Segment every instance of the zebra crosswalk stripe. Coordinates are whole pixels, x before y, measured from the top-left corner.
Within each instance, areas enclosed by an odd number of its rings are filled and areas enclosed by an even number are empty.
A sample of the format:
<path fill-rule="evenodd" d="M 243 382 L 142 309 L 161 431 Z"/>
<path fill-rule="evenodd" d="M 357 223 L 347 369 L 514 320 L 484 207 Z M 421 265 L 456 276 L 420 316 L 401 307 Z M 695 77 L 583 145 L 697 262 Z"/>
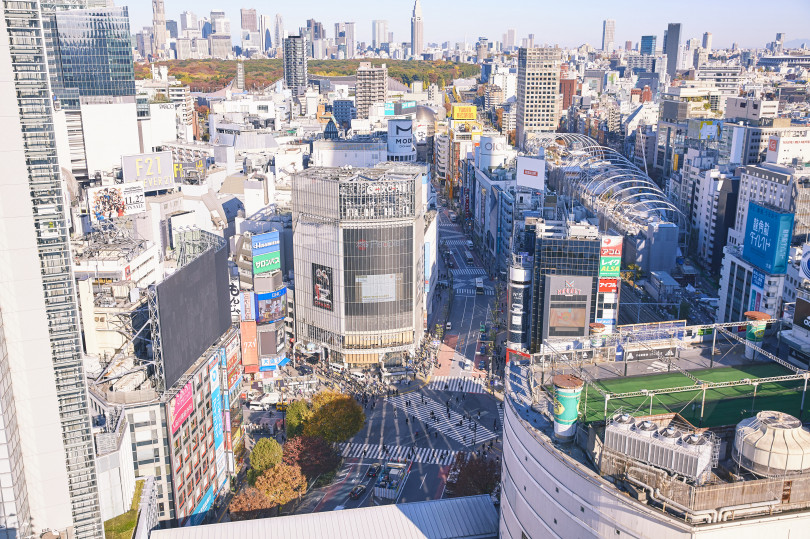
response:
<path fill-rule="evenodd" d="M 484 393 L 483 380 L 478 378 L 474 378 L 454 376 L 437 376 L 432 378 L 428 386 L 429 389 L 438 390 L 445 390 L 445 385 L 449 386 L 447 390 L 450 391 L 472 393 Z"/>
<path fill-rule="evenodd" d="M 450 465 L 455 461 L 458 451 L 442 450 L 437 450 L 425 447 L 393 446 L 385 446 L 385 452 L 382 445 L 376 445 L 356 443 L 343 443 L 338 445 L 341 455 L 346 458 L 362 458 L 374 460 L 382 460 L 409 459 L 415 462 L 443 465 Z"/>
<path fill-rule="evenodd" d="M 477 295 L 476 289 L 462 288 L 453 289 L 457 295 Z M 492 296 L 494 295 L 494 290 L 490 289 L 485 289 L 483 295 Z"/>
<path fill-rule="evenodd" d="M 479 424 L 464 420 L 461 414 L 452 409 L 448 412 L 446 405 L 426 397 L 424 404 L 419 403 L 413 395 L 404 394 L 388 399 L 389 403 L 412 416 L 416 416 L 418 420 L 425 425 L 440 432 L 447 437 L 451 438 L 464 445 L 472 445 L 474 440 L 476 444 L 481 443 L 496 437 L 496 434 Z M 406 400 L 414 399 L 413 405 L 406 407 Z M 471 424 L 477 424 L 475 432 L 471 429 Z M 433 419 L 430 415 L 431 411 L 435 413 Z"/>
<path fill-rule="evenodd" d="M 457 269 L 450 270 L 453 275 L 486 275 L 486 271 L 482 268 L 461 268 Z"/>

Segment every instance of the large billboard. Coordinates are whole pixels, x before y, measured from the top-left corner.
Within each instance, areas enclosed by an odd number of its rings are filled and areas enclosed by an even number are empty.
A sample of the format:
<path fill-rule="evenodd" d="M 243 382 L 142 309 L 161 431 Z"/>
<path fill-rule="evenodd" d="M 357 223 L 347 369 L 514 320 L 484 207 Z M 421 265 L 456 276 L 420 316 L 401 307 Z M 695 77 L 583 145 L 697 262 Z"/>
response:
<path fill-rule="evenodd" d="M 743 246 L 743 258 L 766 273 L 773 274 L 784 274 L 786 270 L 793 230 L 794 220 L 794 214 L 779 211 L 754 202 L 750 202 L 748 208 L 746 231 Z"/>
<path fill-rule="evenodd" d="M 618 292 L 618 283 L 617 279 L 611 278 L 599 278 L 598 293 L 612 293 L 614 294 Z"/>
<path fill-rule="evenodd" d="M 332 268 L 318 264 L 312 263 L 313 306 L 329 311 L 333 311 L 334 307 L 333 284 Z"/>
<path fill-rule="evenodd" d="M 451 118 L 454 120 L 476 120 L 477 116 L 477 107 L 474 105 L 452 104 L 451 109 Z"/>
<path fill-rule="evenodd" d="M 231 317 L 231 322 L 239 322 L 241 315 L 241 310 L 240 301 L 241 295 L 240 290 L 238 273 L 234 272 L 229 272 L 229 301 Z"/>
<path fill-rule="evenodd" d="M 389 156 L 400 156 L 411 155 L 415 153 L 413 126 L 413 121 L 410 119 L 390 119 L 388 124 L 387 149 Z"/>
<path fill-rule="evenodd" d="M 242 321 L 240 326 L 241 336 L 242 358 L 242 363 L 247 373 L 254 372 L 258 369 L 257 331 L 256 321 Z"/>
<path fill-rule="evenodd" d="M 599 277 L 612 277 L 616 278 L 620 277 L 621 257 L 600 257 Z"/>
<path fill-rule="evenodd" d="M 546 275 L 545 290 L 543 337 L 582 337 L 587 336 L 591 313 L 591 298 L 593 290 L 593 277 L 580 276 Z"/>
<path fill-rule="evenodd" d="M 90 218 L 93 223 L 114 218 L 138 214 L 145 211 L 145 198 L 143 185 L 139 183 L 129 183 L 103 187 L 89 188 L 86 192 L 88 207 Z"/>
<path fill-rule="evenodd" d="M 802 247 L 802 255 L 800 267 L 800 276 L 804 279 L 810 280 L 810 244 L 806 243 Z"/>
<path fill-rule="evenodd" d="M 270 293 L 260 294 L 256 294 L 256 300 L 257 304 L 256 313 L 256 320 L 257 324 L 266 324 L 283 319 L 286 315 L 286 296 L 287 290 L 286 287 Z"/>
<path fill-rule="evenodd" d="M 280 252 L 278 251 L 257 255 L 253 254 L 253 271 L 254 275 L 265 273 L 280 269 L 281 266 L 280 261 Z"/>
<path fill-rule="evenodd" d="M 226 471 L 224 467 L 225 462 L 224 455 L 224 419 L 222 407 L 221 382 L 221 356 L 226 353 L 225 349 L 220 349 L 213 355 L 209 365 L 209 374 L 212 411 L 214 444 L 217 463 L 217 474 L 219 487 L 222 485 Z"/>
<path fill-rule="evenodd" d="M 243 321 L 254 321 L 256 317 L 255 308 L 254 291 L 242 291 L 239 296 L 240 312 L 240 319 Z"/>
<path fill-rule="evenodd" d="M 166 387 L 171 387 L 204 352 L 221 338 L 231 326 L 229 287 L 229 276 L 227 264 L 227 247 L 223 245 L 219 250 L 209 249 L 171 275 L 156 286 L 158 313 L 160 323 L 163 366 Z"/>
<path fill-rule="evenodd" d="M 280 251 L 280 239 L 278 230 L 266 233 L 253 235 L 251 241 L 252 254 L 253 256 L 266 254 Z"/>
<path fill-rule="evenodd" d="M 172 435 L 176 432 L 185 420 L 190 416 L 194 409 L 193 392 L 193 384 L 190 379 L 186 384 L 168 403 L 168 413 L 171 423 Z"/>
<path fill-rule="evenodd" d="M 760 311 L 763 306 L 762 301 L 764 296 L 765 276 L 763 273 L 756 269 L 754 269 L 752 273 L 752 279 L 749 300 L 749 304 L 747 310 L 752 311 Z"/>
<path fill-rule="evenodd" d="M 360 317 L 373 319 L 374 327 L 365 327 L 366 330 L 403 327 L 402 319 L 393 319 L 398 315 L 405 315 L 412 312 L 413 292 L 415 287 L 414 274 L 413 230 L 411 225 L 369 229 L 343 229 L 344 251 L 344 270 L 345 314 L 349 317 Z M 362 330 L 360 320 L 348 321 L 348 326 L 353 330 Z"/>
<path fill-rule="evenodd" d="M 390 102 L 386 102 L 384 105 L 384 115 L 387 116 L 394 116 L 395 114 L 395 103 Z"/>
<path fill-rule="evenodd" d="M 148 153 L 125 156 L 121 156 L 124 182 L 137 182 L 142 184 L 146 193 L 175 188 L 174 175 L 174 163 L 170 150 L 160 152 Z"/>
<path fill-rule="evenodd" d="M 516 185 L 540 191 L 545 191 L 545 177 L 546 163 L 544 159 L 538 157 L 522 156 L 518 156 L 516 164 Z"/>
<path fill-rule="evenodd" d="M 810 331 L 810 302 L 802 298 L 797 298 L 793 318 L 793 325 L 804 329 L 805 330 Z"/>

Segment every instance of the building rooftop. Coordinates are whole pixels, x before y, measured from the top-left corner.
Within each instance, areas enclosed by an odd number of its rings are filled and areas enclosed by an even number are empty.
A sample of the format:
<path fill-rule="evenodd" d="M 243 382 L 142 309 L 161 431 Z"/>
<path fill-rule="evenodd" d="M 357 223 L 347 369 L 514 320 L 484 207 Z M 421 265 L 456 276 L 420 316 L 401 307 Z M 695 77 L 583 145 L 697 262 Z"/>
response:
<path fill-rule="evenodd" d="M 151 539 L 266 539 L 322 539 L 326 537 L 333 539 L 484 539 L 498 537 L 498 514 L 489 495 L 484 495 L 393 505 L 389 505 L 225 523 L 219 524 L 152 531 Z"/>

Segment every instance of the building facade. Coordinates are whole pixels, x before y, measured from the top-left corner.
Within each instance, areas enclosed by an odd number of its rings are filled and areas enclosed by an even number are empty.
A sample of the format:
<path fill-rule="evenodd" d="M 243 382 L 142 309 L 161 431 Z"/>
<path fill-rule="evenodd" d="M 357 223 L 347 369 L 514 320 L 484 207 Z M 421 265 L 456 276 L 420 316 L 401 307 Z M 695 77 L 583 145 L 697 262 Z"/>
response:
<path fill-rule="evenodd" d="M 557 128 L 561 111 L 562 100 L 559 92 L 559 84 L 562 55 L 560 49 L 542 48 L 520 48 L 518 56 L 517 119 L 517 130 L 516 135 L 517 145 L 521 146 L 533 132 L 554 132 Z"/>
<path fill-rule="evenodd" d="M 411 22 L 411 48 L 413 56 L 420 56 L 424 51 L 424 34 L 422 12 L 420 0 L 415 0 Z"/>
<path fill-rule="evenodd" d="M 321 350 L 321 359 L 349 366 L 401 365 L 421 340 L 424 329 L 424 270 L 425 202 L 423 198 L 427 175 L 423 167 L 390 163 L 371 169 L 345 169 L 311 168 L 295 176 L 293 183 L 293 239 L 295 262 L 295 309 L 298 341 Z"/>
<path fill-rule="evenodd" d="M 294 91 L 299 88 L 306 87 L 308 80 L 306 36 L 297 35 L 284 38 L 284 73 L 286 86 Z"/>
<path fill-rule="evenodd" d="M 370 62 L 361 62 L 356 72 L 355 105 L 356 103 L 357 118 L 363 119 L 367 119 L 372 105 L 379 103 L 384 103 L 387 99 L 388 70 L 385 63 L 378 67 L 374 67 Z"/>

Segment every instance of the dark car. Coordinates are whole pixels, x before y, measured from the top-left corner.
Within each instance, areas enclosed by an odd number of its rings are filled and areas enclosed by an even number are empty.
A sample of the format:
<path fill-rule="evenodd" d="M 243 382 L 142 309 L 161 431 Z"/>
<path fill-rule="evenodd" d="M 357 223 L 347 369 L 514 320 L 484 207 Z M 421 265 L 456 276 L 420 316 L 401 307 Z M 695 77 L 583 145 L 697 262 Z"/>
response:
<path fill-rule="evenodd" d="M 366 474 L 366 477 L 376 477 L 381 469 L 381 464 L 377 463 L 370 466 Z"/>
<path fill-rule="evenodd" d="M 349 497 L 352 499 L 358 499 L 366 490 L 366 486 L 363 484 L 359 484 L 352 488 L 350 492 Z"/>
<path fill-rule="evenodd" d="M 479 369 L 481 370 L 485 370 L 486 368 L 486 362 L 485 360 L 481 360 L 479 363 Z"/>

